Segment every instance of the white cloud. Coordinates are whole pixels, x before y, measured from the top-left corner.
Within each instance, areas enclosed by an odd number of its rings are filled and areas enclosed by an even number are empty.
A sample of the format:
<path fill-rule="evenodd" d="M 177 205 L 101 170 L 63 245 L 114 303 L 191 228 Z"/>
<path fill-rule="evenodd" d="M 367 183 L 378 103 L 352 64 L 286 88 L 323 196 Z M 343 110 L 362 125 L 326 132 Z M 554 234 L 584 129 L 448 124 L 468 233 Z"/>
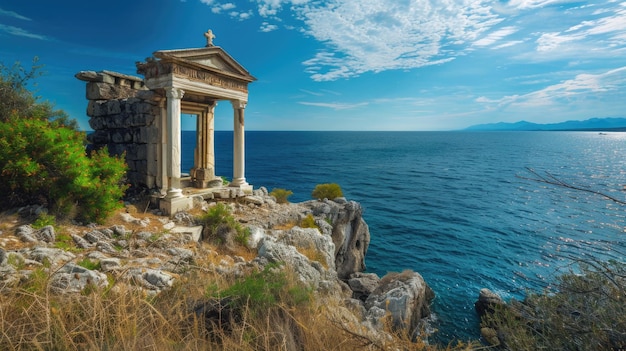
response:
<path fill-rule="evenodd" d="M 21 15 L 13 11 L 3 10 L 1 7 L 0 9 L 0 16 L 6 16 L 11 17 L 22 20 L 31 21 L 31 19 L 27 17 Z"/>
<path fill-rule="evenodd" d="M 490 46 L 497 42 L 501 41 L 504 38 L 518 31 L 517 27 L 507 26 L 509 27 L 504 27 L 496 31 L 490 33 L 484 37 L 474 42 L 473 45 L 479 47 Z"/>
<path fill-rule="evenodd" d="M 0 24 L 0 32 L 5 32 L 12 35 L 17 36 L 25 37 L 33 39 L 44 40 L 49 40 L 49 38 L 45 36 L 28 32 L 29 31 L 17 27 Z"/>
<path fill-rule="evenodd" d="M 232 3 L 225 3 L 223 4 L 217 4 L 211 8 L 211 10 L 212 12 L 217 14 L 222 12 L 223 11 L 228 11 L 233 9 L 236 8 L 236 5 Z M 204 0 L 206 1 L 208 0 Z"/>
<path fill-rule="evenodd" d="M 610 0 L 604 3 L 582 4 L 576 0 L 512 0 L 503 3 L 491 0 L 250 0 L 257 5 L 256 11 L 263 20 L 259 27 L 260 32 L 268 32 L 280 29 L 275 23 L 281 22 L 286 12 L 300 23 L 300 28 L 292 26 L 294 22 L 282 25 L 283 29 L 296 29 L 321 43 L 324 47 L 303 63 L 306 72 L 316 81 L 329 81 L 354 77 L 369 72 L 410 69 L 446 63 L 475 50 L 516 48 L 502 52 L 515 53 L 510 59 L 532 62 L 604 57 L 619 57 L 626 49 L 626 3 Z M 252 17 L 252 12 L 229 11 L 228 15 L 241 21 Z M 220 5 L 214 0 L 200 0 L 215 7 Z M 530 47 L 534 42 L 535 50 Z"/>
<path fill-rule="evenodd" d="M 536 42 L 538 52 L 561 52 L 564 50 L 572 51 L 572 46 L 582 52 L 594 51 L 600 53 L 626 46 L 626 6 L 622 4 L 615 6 L 615 4 L 610 4 L 611 6 L 595 10 L 590 16 L 585 16 L 586 19 L 562 31 L 542 33 Z M 586 11 L 585 6 L 574 9 L 578 11 Z"/>
<path fill-rule="evenodd" d="M 508 5 L 510 6 L 521 9 L 538 8 L 543 7 L 554 4 L 563 3 L 573 3 L 577 1 L 570 0 L 511 0 Z"/>
<path fill-rule="evenodd" d="M 492 12 L 487 1 L 476 1 L 466 0 L 445 2 L 433 0 L 400 1 L 396 0 L 337 0 L 317 6 L 310 4 L 300 7 L 293 6 L 306 25 L 306 32 L 322 43 L 326 43 L 327 49 L 318 53 L 312 58 L 304 62 L 306 69 L 314 80 L 321 81 L 353 77 L 365 72 L 379 72 L 391 69 L 407 69 L 448 62 L 465 50 L 465 46 L 501 20 Z"/>
<path fill-rule="evenodd" d="M 278 29 L 278 26 L 267 22 L 263 22 L 261 25 L 260 30 L 263 32 L 270 32 Z"/>
<path fill-rule="evenodd" d="M 334 110 L 340 110 L 353 109 L 359 107 L 368 105 L 368 103 L 367 102 L 355 103 L 352 104 L 348 103 L 326 103 L 318 102 L 320 103 L 312 102 L 298 102 L 298 103 L 303 105 L 321 107 L 330 108 Z"/>
<path fill-rule="evenodd" d="M 589 96 L 593 96 L 601 95 L 606 93 L 623 91 L 626 87 L 626 66 L 621 67 L 597 74 L 581 73 L 572 78 L 556 84 L 551 85 L 539 90 L 520 95 L 506 96 L 499 99 L 490 99 L 483 96 L 476 99 L 475 101 L 481 103 L 488 104 L 524 106 L 543 106 L 556 104 L 562 102 L 568 102 L 578 98 L 583 99 Z"/>

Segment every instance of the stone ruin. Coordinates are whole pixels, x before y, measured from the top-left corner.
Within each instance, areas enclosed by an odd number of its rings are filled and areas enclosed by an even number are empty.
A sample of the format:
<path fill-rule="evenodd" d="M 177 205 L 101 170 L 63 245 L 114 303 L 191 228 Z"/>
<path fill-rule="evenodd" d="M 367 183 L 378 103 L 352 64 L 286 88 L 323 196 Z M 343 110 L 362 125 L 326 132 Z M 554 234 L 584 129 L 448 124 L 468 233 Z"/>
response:
<path fill-rule="evenodd" d="M 191 207 L 192 201 L 189 195 L 198 193 L 211 194 L 221 197 L 234 197 L 252 193 L 252 186 L 245 181 L 245 150 L 244 113 L 248 98 L 248 84 L 254 81 L 254 77 L 221 48 L 213 45 L 213 34 L 209 30 L 205 35 L 208 44 L 203 48 L 157 51 L 144 62 L 136 62 L 137 72 L 145 78 L 108 71 L 82 71 L 76 74 L 77 78 L 86 82 L 87 114 L 90 118 L 89 123 L 94 132 L 88 136 L 89 148 L 96 149 L 107 146 L 110 153 L 119 155 L 125 153 L 128 166 L 128 180 L 134 186 L 157 189 L 159 206 L 163 212 L 171 215 Z M 214 135 L 214 111 L 217 101 L 229 100 L 233 107 L 233 171 L 232 180 L 225 192 L 221 177 L 215 175 Z M 187 178 L 181 171 L 181 113 L 196 115 L 196 148 L 194 152 L 194 165 Z"/>

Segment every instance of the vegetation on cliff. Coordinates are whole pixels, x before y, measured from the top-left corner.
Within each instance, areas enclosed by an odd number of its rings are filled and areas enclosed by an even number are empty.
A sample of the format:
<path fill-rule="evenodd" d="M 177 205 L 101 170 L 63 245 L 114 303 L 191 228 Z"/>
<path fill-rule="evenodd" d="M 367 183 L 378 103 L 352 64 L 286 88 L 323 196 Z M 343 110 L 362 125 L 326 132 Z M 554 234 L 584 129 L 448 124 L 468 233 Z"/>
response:
<path fill-rule="evenodd" d="M 35 66 L 28 72 L 18 64 L 9 69 L 0 63 L 0 143 L 0 194 L 5 200 L 0 205 L 0 209 L 35 204 L 44 205 L 59 216 L 79 219 L 87 221 L 102 221 L 114 210 L 121 207 L 120 201 L 127 187 L 121 183 L 125 177 L 126 167 L 122 158 L 110 156 L 106 149 L 94 151 L 89 154 L 85 153 L 85 134 L 76 130 L 77 123 L 61 111 L 55 111 L 48 102 L 39 103 L 38 98 L 26 89 L 27 82 L 38 75 L 39 66 Z"/>

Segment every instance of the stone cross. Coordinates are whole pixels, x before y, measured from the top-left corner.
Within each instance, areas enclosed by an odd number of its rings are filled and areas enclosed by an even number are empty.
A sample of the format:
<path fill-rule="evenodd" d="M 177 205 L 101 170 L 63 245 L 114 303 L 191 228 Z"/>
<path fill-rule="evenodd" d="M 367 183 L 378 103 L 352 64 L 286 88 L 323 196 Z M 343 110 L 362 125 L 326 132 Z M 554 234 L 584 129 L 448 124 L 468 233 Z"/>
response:
<path fill-rule="evenodd" d="M 204 33 L 205 38 L 207 39 L 207 43 L 206 47 L 209 47 L 214 46 L 213 41 L 213 40 L 215 37 L 215 36 L 212 31 L 212 30 L 209 29 L 206 33 Z"/>

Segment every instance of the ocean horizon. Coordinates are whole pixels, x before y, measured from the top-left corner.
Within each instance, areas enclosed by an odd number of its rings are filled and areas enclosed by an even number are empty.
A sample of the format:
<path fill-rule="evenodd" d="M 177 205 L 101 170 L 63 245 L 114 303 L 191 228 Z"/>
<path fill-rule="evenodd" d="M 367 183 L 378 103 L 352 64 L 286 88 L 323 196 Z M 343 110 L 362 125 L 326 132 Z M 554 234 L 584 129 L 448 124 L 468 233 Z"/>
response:
<path fill-rule="evenodd" d="M 489 288 L 506 299 L 523 297 L 527 290 L 539 291 L 550 284 L 561 273 L 573 268 L 573 259 L 597 258 L 623 260 L 626 252 L 624 207 L 597 195 L 535 182 L 522 178 L 532 176 L 525 168 L 530 167 L 540 174 L 547 172 L 567 182 L 626 199 L 626 133 L 570 132 L 504 132 L 452 131 L 448 132 L 246 131 L 246 180 L 255 187 L 282 188 L 294 191 L 291 202 L 310 201 L 312 188 L 321 183 L 339 183 L 347 199 L 361 203 L 371 234 L 371 243 L 366 258 L 367 271 L 383 276 L 388 272 L 411 269 L 421 274 L 436 294 L 432 309 L 438 340 L 479 338 L 479 321 L 473 306 L 481 288 Z M 215 131 L 216 175 L 232 177 L 232 131 Z M 194 131 L 185 131 L 183 139 L 183 172 L 188 172 L 193 163 Z"/>

